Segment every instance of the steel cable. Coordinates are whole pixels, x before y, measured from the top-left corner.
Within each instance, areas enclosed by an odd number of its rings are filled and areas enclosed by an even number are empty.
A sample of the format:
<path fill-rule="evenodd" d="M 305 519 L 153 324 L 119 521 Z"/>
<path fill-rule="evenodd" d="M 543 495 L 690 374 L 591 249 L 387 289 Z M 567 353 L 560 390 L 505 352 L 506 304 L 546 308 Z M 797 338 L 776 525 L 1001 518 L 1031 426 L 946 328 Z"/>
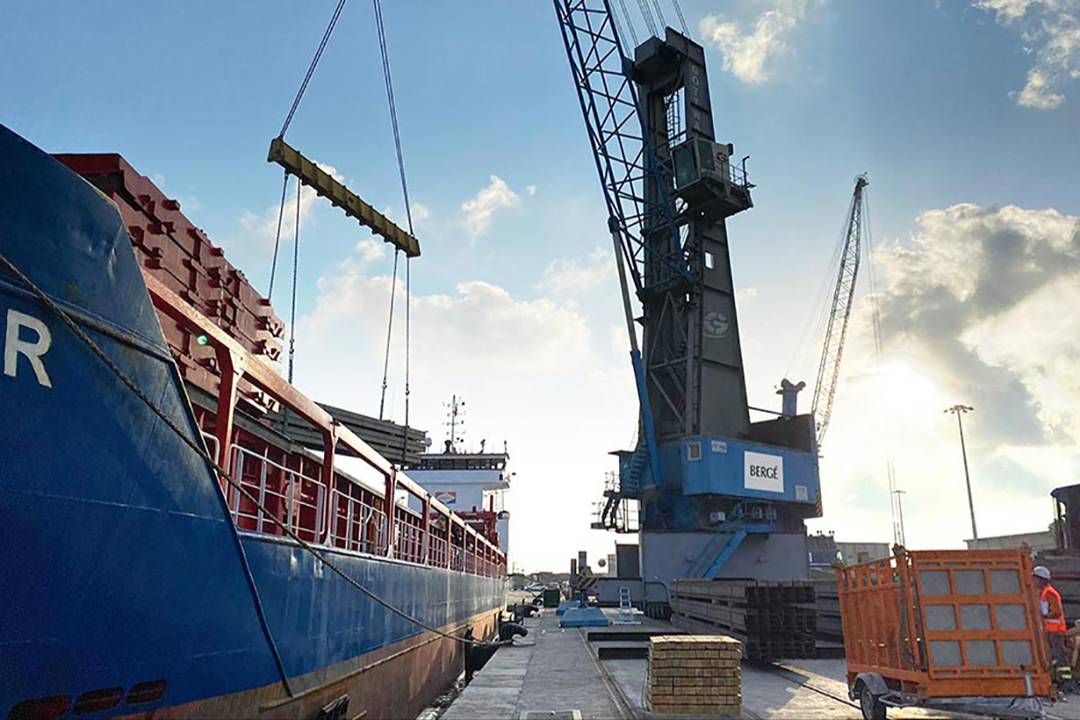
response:
<path fill-rule="evenodd" d="M 398 119 L 389 55 L 380 0 L 373 0 L 380 51 L 383 66 L 385 87 L 394 140 L 400 180 L 409 231 L 410 235 L 415 235 Z M 407 256 L 405 263 L 405 369 L 404 426 L 401 462 L 405 463 L 408 449 L 410 390 L 411 301 L 411 257 Z M 392 284 L 390 314 L 387 335 L 386 362 L 388 364 L 390 339 L 392 330 L 394 295 L 394 284 Z M 386 377 L 385 364 L 382 395 L 385 399 Z M 395 252 L 395 268 L 394 283 L 396 283 L 397 255 Z M 380 404 L 380 417 L 381 419 L 383 400 Z"/>
<path fill-rule="evenodd" d="M 284 137 L 286 131 L 291 123 L 309 83 L 315 71 L 347 0 L 339 0 L 332 17 L 327 27 L 300 87 L 296 95 L 281 129 L 277 137 Z"/>
<path fill-rule="evenodd" d="M 289 174 L 286 169 L 283 173 L 283 184 L 276 231 L 267 299 L 272 300 L 279 249 L 283 217 L 285 207 L 287 188 L 289 178 Z"/>
<path fill-rule="evenodd" d="M 297 180 L 296 213 L 294 232 L 294 245 L 292 275 L 292 286 L 290 320 L 289 354 L 288 359 L 288 382 L 292 385 L 293 379 L 295 344 L 296 310 L 298 270 L 298 256 L 299 234 L 301 215 L 301 193 L 303 185 L 298 177 Z"/>

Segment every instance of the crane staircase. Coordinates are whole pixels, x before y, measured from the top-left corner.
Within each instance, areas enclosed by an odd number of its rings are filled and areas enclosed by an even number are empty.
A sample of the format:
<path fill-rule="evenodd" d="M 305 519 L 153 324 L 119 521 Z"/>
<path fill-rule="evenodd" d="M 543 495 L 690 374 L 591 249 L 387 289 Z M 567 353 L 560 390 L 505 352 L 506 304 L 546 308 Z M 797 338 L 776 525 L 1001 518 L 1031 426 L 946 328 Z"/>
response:
<path fill-rule="evenodd" d="M 602 501 L 598 503 L 595 521 L 591 523 L 591 529 L 612 530 L 619 532 L 637 532 L 637 509 L 631 509 L 629 501 L 640 501 L 650 464 L 650 458 L 647 446 L 639 444 L 629 457 L 620 457 L 620 470 L 617 476 L 613 473 L 609 474 L 605 484 Z"/>
<path fill-rule="evenodd" d="M 686 576 L 692 578 L 715 579 L 719 572 L 751 533 L 767 533 L 775 530 L 776 514 L 775 507 L 769 503 L 753 503 L 747 502 L 736 504 L 727 520 L 717 528 L 715 537 L 709 541 L 689 569 Z"/>

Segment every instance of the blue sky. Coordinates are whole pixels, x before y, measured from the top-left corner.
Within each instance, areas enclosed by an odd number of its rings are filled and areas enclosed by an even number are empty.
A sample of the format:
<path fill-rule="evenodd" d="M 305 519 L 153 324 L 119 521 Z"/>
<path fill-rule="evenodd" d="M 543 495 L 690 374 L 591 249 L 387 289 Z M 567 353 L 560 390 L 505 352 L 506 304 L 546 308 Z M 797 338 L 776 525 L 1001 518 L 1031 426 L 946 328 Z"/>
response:
<path fill-rule="evenodd" d="M 717 133 L 748 155 L 757 206 L 729 223 L 751 404 L 774 405 L 773 386 L 787 370 L 811 381 L 818 339 L 796 346 L 818 311 L 812 302 L 827 273 L 855 174 L 869 170 L 874 239 L 918 250 L 924 263 L 939 237 L 970 246 L 967 219 L 924 214 L 969 202 L 986 213 L 986 222 L 1032 226 L 1034 215 L 1001 215 L 1002 206 L 1080 216 L 1080 7 L 1075 0 L 889 0 L 875 3 L 823 0 L 686 1 L 682 4 L 694 37 L 707 46 Z M 602 202 L 550 2 L 428 2 L 393 0 L 384 9 L 412 198 L 427 216 L 417 225 L 424 255 L 414 266 L 414 291 L 422 304 L 416 329 L 476 357 L 417 359 L 413 417 L 438 437 L 442 401 L 455 391 L 471 396 L 476 436 L 509 440 L 519 474 L 514 523 L 525 566 L 560 566 L 579 545 L 599 552 L 611 539 L 587 530 L 587 504 L 598 494 L 608 451 L 631 441 L 635 405 L 617 332 L 619 307 L 610 272 Z M 119 152 L 173 196 L 260 288 L 266 286 L 272 242 L 260 228 L 275 211 L 282 178 L 264 159 L 330 14 L 333 2 L 9 2 L 0 11 L 0 121 L 51 152 Z M 362 411 L 375 412 L 386 296 L 377 301 L 391 264 L 357 227 L 332 209 L 313 202 L 302 223 L 298 383 L 318 399 L 344 399 Z M 353 1 L 347 8 L 287 137 L 308 156 L 332 166 L 371 204 L 403 217 L 370 3 Z M 859 539 L 888 539 L 888 507 L 874 462 L 838 467 L 827 455 L 823 478 L 828 506 L 831 470 L 837 493 L 867 510 L 858 523 L 838 512 L 819 525 Z M 941 396 L 963 388 L 931 352 L 897 340 L 894 354 Z M 854 381 L 838 402 L 833 452 L 860 444 L 855 419 L 876 401 Z M 984 473 L 1002 500 L 1017 457 L 1005 442 L 987 443 Z M 546 554 L 532 543 L 563 505 L 575 507 L 566 520 L 566 540 Z M 965 532 L 963 519 L 945 529 L 928 513 L 926 542 L 955 545 Z M 1025 376 L 1004 349 L 980 347 L 979 358 Z M 925 436 L 899 429 L 901 453 L 922 454 Z M 491 210 L 487 227 L 462 206 L 476 197 Z M 1034 68 L 1051 82 L 1041 94 L 1023 95 Z M 883 271 L 903 275 L 903 254 L 882 258 Z M 1056 444 L 1054 459 L 1072 468 L 1073 446 Z M 1041 384 L 1024 380 L 1049 422 Z M 394 414 L 401 416 L 400 370 L 395 363 Z M 861 375 L 859 336 L 853 342 L 852 378 Z M 1000 313 L 967 327 L 966 343 Z M 913 491 L 904 509 L 917 517 L 921 502 Z M 1044 474 L 1032 501 L 1057 481 Z M 1027 530 L 1000 519 L 999 531 Z"/>

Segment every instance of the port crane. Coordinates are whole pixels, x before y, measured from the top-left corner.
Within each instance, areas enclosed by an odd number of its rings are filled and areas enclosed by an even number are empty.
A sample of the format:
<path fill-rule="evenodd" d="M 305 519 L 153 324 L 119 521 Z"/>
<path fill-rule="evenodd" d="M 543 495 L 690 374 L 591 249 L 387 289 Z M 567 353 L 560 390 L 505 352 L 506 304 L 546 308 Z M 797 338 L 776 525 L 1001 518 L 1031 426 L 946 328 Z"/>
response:
<path fill-rule="evenodd" d="M 716 577 L 723 573 L 752 572 L 766 578 L 791 579 L 807 574 L 804 518 L 821 515 L 813 420 L 809 414 L 750 422 L 726 224 L 726 219 L 753 206 L 744 158 L 736 161 L 733 144 L 717 142 L 703 46 L 668 26 L 631 49 L 624 41 L 610 0 L 553 0 L 607 211 L 640 409 L 637 447 L 620 451 L 617 481 L 609 484 L 594 528 L 628 531 L 624 502 L 638 502 L 641 575 L 665 581 L 678 577 Z"/>
<path fill-rule="evenodd" d="M 864 194 L 869 182 L 868 174 L 864 173 L 856 177 L 854 189 L 846 217 L 838 272 L 832 295 L 832 299 L 810 412 L 816 418 L 818 447 L 822 445 L 831 417 L 853 302 L 860 263 L 864 232 Z"/>

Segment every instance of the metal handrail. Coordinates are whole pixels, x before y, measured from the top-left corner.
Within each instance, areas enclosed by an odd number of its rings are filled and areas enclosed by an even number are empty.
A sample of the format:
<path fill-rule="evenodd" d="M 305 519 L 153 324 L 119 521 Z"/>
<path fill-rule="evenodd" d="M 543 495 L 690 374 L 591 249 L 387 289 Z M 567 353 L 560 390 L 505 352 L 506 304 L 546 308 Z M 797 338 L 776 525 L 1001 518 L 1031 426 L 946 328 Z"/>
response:
<path fill-rule="evenodd" d="M 321 480 L 234 443 L 231 447 L 233 479 L 258 499 L 257 508 L 245 509 L 242 502 L 243 496 L 237 487 L 231 487 L 227 494 L 228 510 L 239 527 L 245 519 L 254 527 L 244 529 L 261 534 L 276 535 L 272 530 L 277 527 L 264 511 L 269 501 L 285 507 L 285 524 L 304 539 L 314 542 L 325 532 L 327 489 Z M 497 576 L 504 566 L 504 562 L 488 560 L 479 553 L 479 545 L 467 550 L 429 531 L 425 535 L 424 528 L 399 518 L 394 527 L 396 558 L 403 561 L 491 577 Z M 374 504 L 348 494 L 335 486 L 329 494 L 333 509 L 325 544 L 342 549 L 378 555 L 385 554 L 388 542 L 386 513 Z M 211 434 L 203 431 L 202 435 L 214 457 L 218 455 L 218 440 Z M 308 528 L 301 521 L 301 512 L 314 511 L 315 529 Z M 304 485 L 314 486 L 314 501 L 305 499 Z M 255 477 L 245 477 L 246 471 Z"/>

